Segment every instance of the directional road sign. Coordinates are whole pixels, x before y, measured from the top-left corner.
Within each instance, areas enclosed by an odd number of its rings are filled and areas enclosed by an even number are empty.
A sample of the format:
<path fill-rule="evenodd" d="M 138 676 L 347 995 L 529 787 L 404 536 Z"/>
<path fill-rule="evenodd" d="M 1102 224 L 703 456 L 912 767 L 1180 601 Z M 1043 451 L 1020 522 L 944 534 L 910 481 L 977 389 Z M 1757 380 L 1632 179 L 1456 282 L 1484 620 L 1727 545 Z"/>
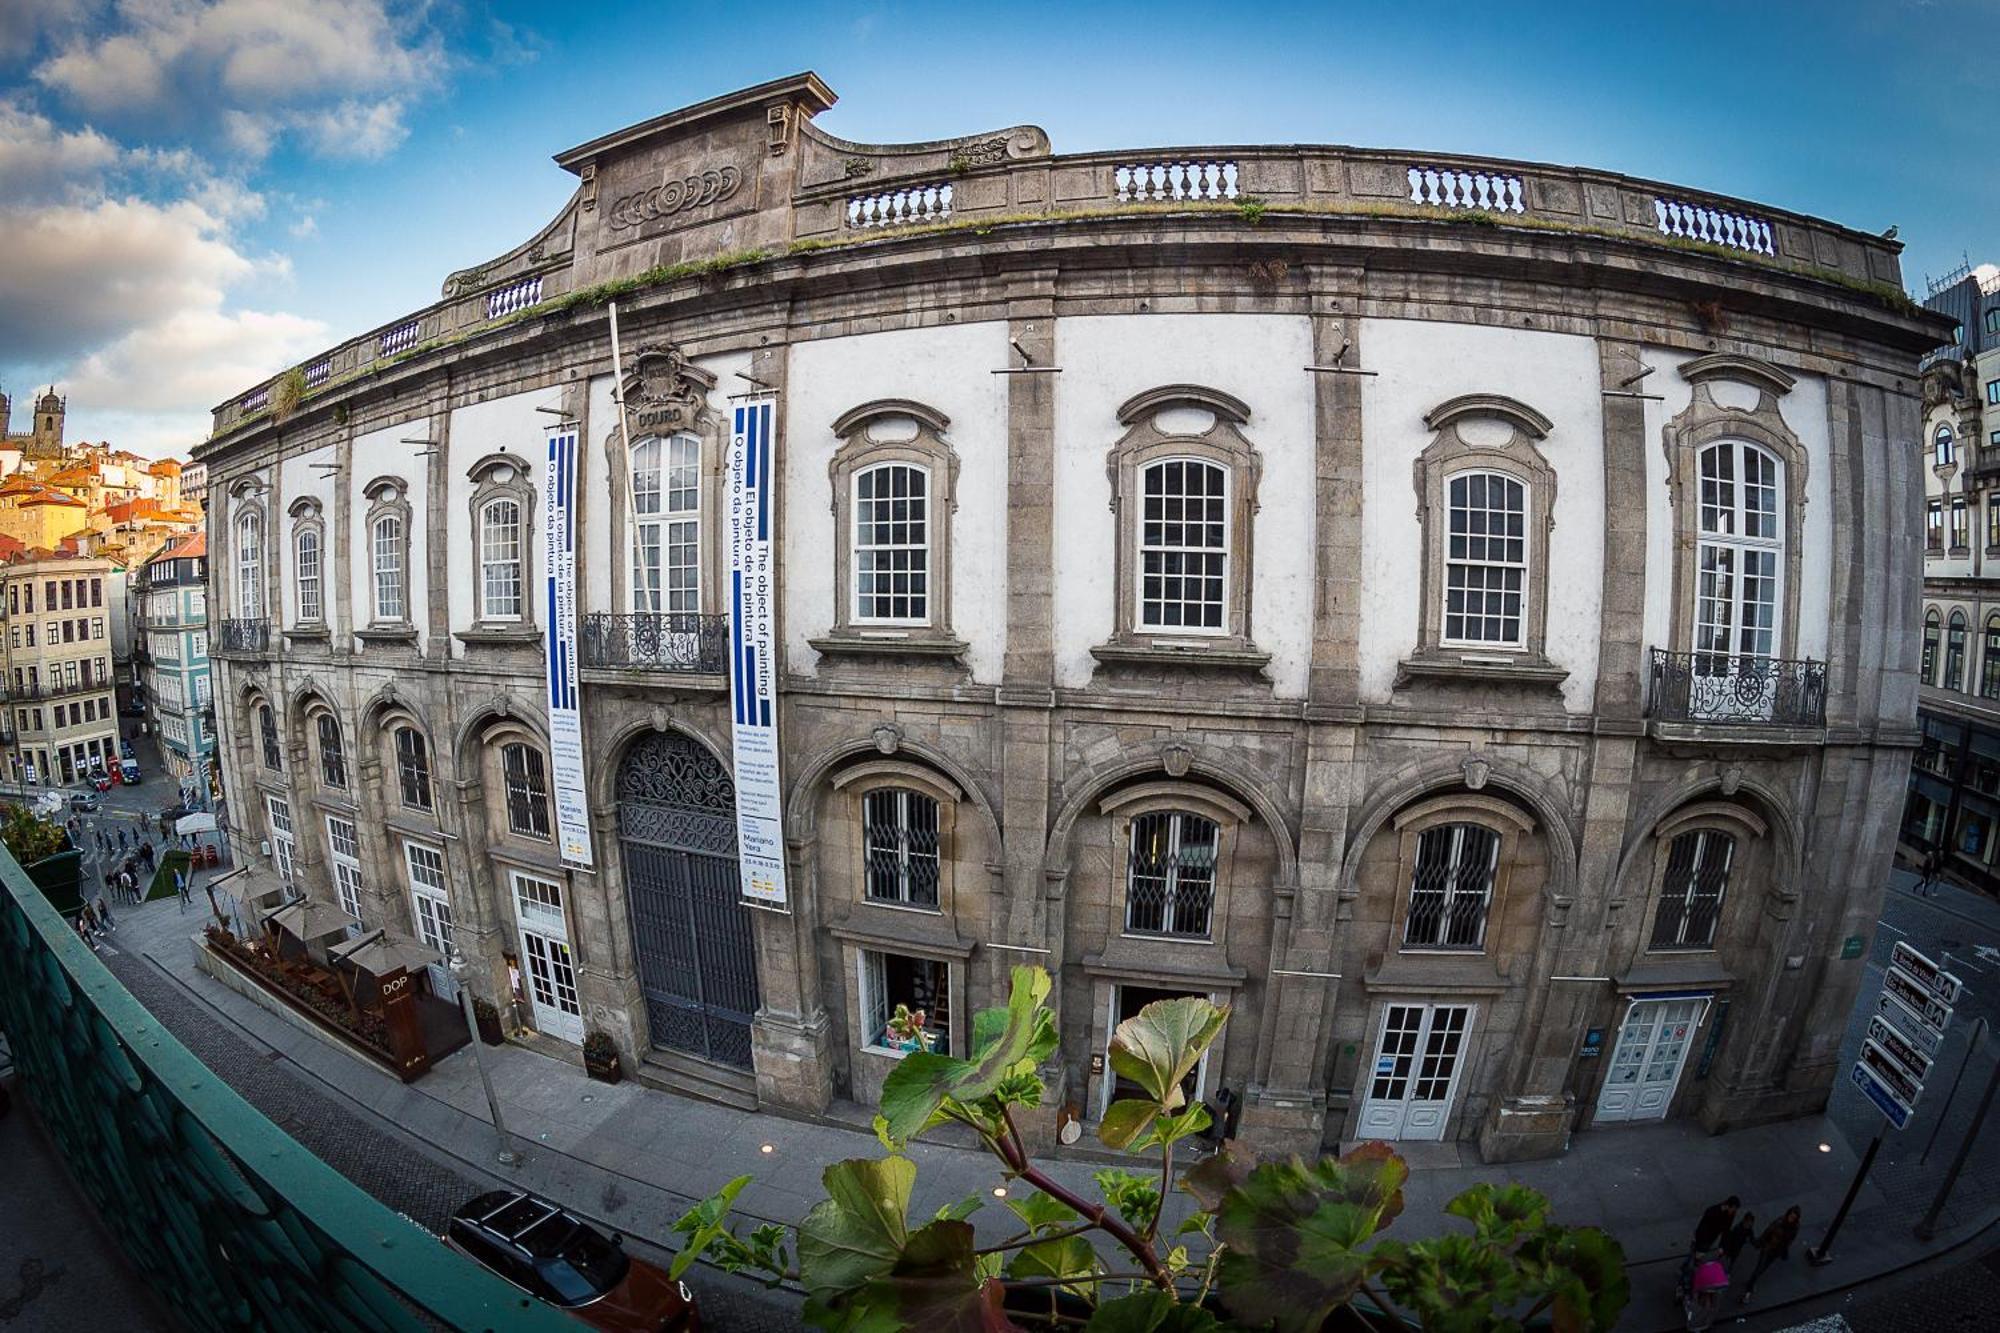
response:
<path fill-rule="evenodd" d="M 1956 1005 L 1963 984 L 1956 976 L 1943 970 L 1939 965 L 1906 943 L 1898 940 L 1893 949 L 1892 963 L 1917 981 L 1943 1005 Z"/>
<path fill-rule="evenodd" d="M 1858 1061 L 1908 1105 L 1914 1107 L 1922 1092 L 1922 1083 L 1911 1075 L 1886 1049 L 1873 1040 L 1864 1040 Z"/>
<path fill-rule="evenodd" d="M 1953 1012 L 1951 1007 L 1937 998 L 1921 981 L 1898 966 L 1893 965 L 1885 973 L 1883 987 L 1885 993 L 1894 997 L 1922 1016 L 1925 1022 L 1942 1031 L 1947 1025 Z"/>
<path fill-rule="evenodd" d="M 1900 1130 L 1906 1126 L 1913 1113 L 1912 1108 L 1903 1102 L 1889 1089 L 1864 1065 L 1856 1064 L 1851 1071 L 1853 1080 L 1860 1090 L 1885 1116 L 1891 1125 Z"/>
<path fill-rule="evenodd" d="M 1878 1008 L 1882 1016 L 1890 1020 L 1899 1034 L 1934 1058 L 1943 1045 L 1943 1032 L 1928 1021 L 1922 1014 L 1894 995 L 1885 992 L 1878 1000 Z"/>
<path fill-rule="evenodd" d="M 1931 1065 L 1931 1057 L 1913 1044 L 1895 1027 L 1880 1016 L 1872 1016 L 1869 1021 L 1867 1038 L 1884 1048 L 1919 1084 L 1927 1076 Z"/>

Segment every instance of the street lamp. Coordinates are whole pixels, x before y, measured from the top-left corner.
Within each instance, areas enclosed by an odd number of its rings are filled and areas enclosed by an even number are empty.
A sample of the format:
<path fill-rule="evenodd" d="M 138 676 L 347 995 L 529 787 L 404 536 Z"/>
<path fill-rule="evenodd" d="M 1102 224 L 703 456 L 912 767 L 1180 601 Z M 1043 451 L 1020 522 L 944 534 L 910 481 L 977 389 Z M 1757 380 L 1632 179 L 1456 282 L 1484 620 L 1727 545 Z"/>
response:
<path fill-rule="evenodd" d="M 499 1145 L 497 1159 L 500 1164 L 511 1166 L 517 1164 L 521 1158 L 510 1147 L 497 1098 L 481 1052 L 482 1042 L 479 1035 L 470 992 L 465 983 L 470 967 L 464 955 L 454 944 L 451 948 L 448 967 L 458 987 L 461 1006 L 470 1036 L 474 1062 L 483 1086 Z"/>

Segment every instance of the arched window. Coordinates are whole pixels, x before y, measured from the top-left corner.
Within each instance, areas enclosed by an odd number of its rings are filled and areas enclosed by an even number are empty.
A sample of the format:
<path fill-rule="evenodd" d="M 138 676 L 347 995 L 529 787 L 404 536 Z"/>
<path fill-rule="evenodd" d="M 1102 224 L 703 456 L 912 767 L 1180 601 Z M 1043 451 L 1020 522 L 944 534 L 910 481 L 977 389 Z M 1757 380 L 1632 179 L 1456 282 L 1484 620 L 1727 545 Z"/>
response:
<path fill-rule="evenodd" d="M 1138 533 L 1139 625 L 1142 630 L 1224 631 L 1228 622 L 1229 501 L 1227 469 L 1199 459 L 1169 458 L 1144 467 L 1141 482 L 1141 514 Z"/>
<path fill-rule="evenodd" d="M 1967 621 L 1962 612 L 1954 610 L 1951 614 L 1947 628 L 1943 688 L 1956 691 L 1964 689 L 1964 662 L 1966 645 Z"/>
<path fill-rule="evenodd" d="M 632 610 L 638 613 L 698 613 L 700 609 L 700 440 L 682 433 L 663 440 L 656 437 L 640 441 L 632 451 Z"/>
<path fill-rule="evenodd" d="M 236 527 L 237 595 L 237 614 L 240 619 L 254 621 L 264 618 L 263 543 L 263 522 L 260 514 L 250 511 L 240 515 Z"/>
<path fill-rule="evenodd" d="M 263 763 L 264 767 L 274 772 L 283 772 L 283 761 L 274 712 L 269 704 L 261 704 L 258 710 L 259 728 Z"/>
<path fill-rule="evenodd" d="M 516 621 L 522 618 L 524 582 L 523 542 L 520 505 L 512 498 L 497 498 L 486 503 L 481 510 L 479 523 L 480 619 L 488 621 Z"/>
<path fill-rule="evenodd" d="M 1935 684 L 1935 669 L 1940 637 L 1941 617 L 1935 607 L 1926 612 L 1920 672 L 1921 684 Z"/>
<path fill-rule="evenodd" d="M 1132 933 L 1206 939 L 1210 936 L 1219 844 L 1219 827 L 1215 822 L 1196 813 L 1175 810 L 1143 813 L 1131 819 L 1127 878 L 1126 929 Z"/>
<path fill-rule="evenodd" d="M 1933 466 L 1942 467 L 1956 463 L 1954 436 L 1948 425 L 1940 424 L 1935 431 L 1933 445 Z"/>
<path fill-rule="evenodd" d="M 1693 647 L 1698 654 L 1770 658 L 1778 654 L 1778 611 L 1783 604 L 1780 583 L 1784 565 L 1783 464 L 1776 456 L 1749 442 L 1728 440 L 1701 449 L 1700 457 L 1696 608 Z"/>
<path fill-rule="evenodd" d="M 379 622 L 400 622 L 406 618 L 406 591 L 404 561 L 404 530 L 401 516 L 392 514 L 376 518 L 371 531 L 371 548 L 374 600 L 374 621 Z"/>
<path fill-rule="evenodd" d="M 550 839 L 550 827 L 545 763 L 540 751 L 524 743 L 514 742 L 503 746 L 501 752 L 509 829 L 512 833 L 543 840 Z"/>
<path fill-rule="evenodd" d="M 1425 829 L 1418 835 L 1403 947 L 1479 951 L 1482 947 L 1498 862 L 1500 833 L 1477 823 L 1449 823 Z"/>
<path fill-rule="evenodd" d="M 2000 614 L 1989 616 L 1984 632 L 1979 692 L 1981 697 L 1991 699 L 2000 699 Z"/>
<path fill-rule="evenodd" d="M 434 809 L 431 774 L 426 742 L 421 733 L 409 726 L 400 726 L 394 732 L 394 742 L 401 802 L 405 807 L 427 811 Z"/>
<path fill-rule="evenodd" d="M 338 721 L 331 712 L 317 713 L 317 731 L 322 779 L 325 786 L 334 789 L 346 789 L 347 775 L 342 737 Z"/>
<path fill-rule="evenodd" d="M 865 893 L 869 901 L 935 907 L 939 904 L 939 805 L 931 796 L 904 788 L 883 788 L 867 792 L 863 800 Z"/>
<path fill-rule="evenodd" d="M 860 622 L 914 625 L 929 623 L 929 470 L 907 463 L 885 463 L 857 471 L 854 476 L 853 520 L 854 620 Z"/>
<path fill-rule="evenodd" d="M 322 597 L 320 538 L 318 528 L 306 527 L 297 532 L 295 570 L 298 620 L 303 623 L 317 623 L 323 618 Z"/>
<path fill-rule="evenodd" d="M 1447 480 L 1447 510 L 1445 602 L 1442 641 L 1451 646 L 1522 647 L 1527 573 L 1527 489 L 1519 480 L 1496 473 L 1478 471 L 1456 474 Z"/>
<path fill-rule="evenodd" d="M 1650 946 L 1653 950 L 1704 949 L 1712 944 L 1726 889 L 1735 848 L 1735 837 L 1716 829 L 1697 829 L 1677 835 L 1670 845 L 1664 881 Z"/>

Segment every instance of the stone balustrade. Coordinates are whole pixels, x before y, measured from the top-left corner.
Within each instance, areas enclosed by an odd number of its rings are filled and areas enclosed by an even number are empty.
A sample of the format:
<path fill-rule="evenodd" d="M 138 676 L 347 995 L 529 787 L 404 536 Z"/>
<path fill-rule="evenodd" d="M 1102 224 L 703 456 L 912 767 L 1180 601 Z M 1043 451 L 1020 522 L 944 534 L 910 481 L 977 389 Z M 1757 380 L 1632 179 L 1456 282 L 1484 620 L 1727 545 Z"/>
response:
<path fill-rule="evenodd" d="M 949 182 L 916 184 L 869 194 L 850 196 L 847 200 L 847 225 L 854 228 L 868 228 L 943 221 L 951 216 L 953 187 Z"/>
<path fill-rule="evenodd" d="M 488 319 L 498 319 L 535 305 L 542 299 L 543 276 L 536 274 L 513 281 L 486 293 L 486 313 Z"/>
<path fill-rule="evenodd" d="M 1232 160 L 1165 160 L 1122 164 L 1113 168 L 1114 196 L 1117 202 L 1206 201 L 1235 200 L 1238 196 L 1238 164 Z"/>
<path fill-rule="evenodd" d="M 1456 209 L 1470 209 L 1519 214 L 1524 212 L 1522 178 L 1516 174 L 1416 165 L 1407 168 L 1411 203 Z"/>

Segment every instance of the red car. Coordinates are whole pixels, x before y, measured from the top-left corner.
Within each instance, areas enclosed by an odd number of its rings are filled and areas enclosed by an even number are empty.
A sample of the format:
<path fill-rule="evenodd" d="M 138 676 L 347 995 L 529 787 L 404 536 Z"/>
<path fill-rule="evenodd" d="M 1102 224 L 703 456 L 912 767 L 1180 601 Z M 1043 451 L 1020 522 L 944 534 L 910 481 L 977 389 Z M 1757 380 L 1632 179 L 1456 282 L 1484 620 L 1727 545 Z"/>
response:
<path fill-rule="evenodd" d="M 100 793 L 108 791 L 112 785 L 111 779 L 105 772 L 95 772 L 90 777 L 90 782 L 93 788 Z"/>
<path fill-rule="evenodd" d="M 443 1243 L 535 1297 L 563 1309 L 590 1326 L 615 1333 L 694 1333 L 700 1326 L 695 1300 L 689 1288 L 657 1267 L 627 1255 L 618 1236 L 607 1237 L 557 1205 L 521 1191 L 502 1190 L 481 1195 L 454 1212 Z"/>

